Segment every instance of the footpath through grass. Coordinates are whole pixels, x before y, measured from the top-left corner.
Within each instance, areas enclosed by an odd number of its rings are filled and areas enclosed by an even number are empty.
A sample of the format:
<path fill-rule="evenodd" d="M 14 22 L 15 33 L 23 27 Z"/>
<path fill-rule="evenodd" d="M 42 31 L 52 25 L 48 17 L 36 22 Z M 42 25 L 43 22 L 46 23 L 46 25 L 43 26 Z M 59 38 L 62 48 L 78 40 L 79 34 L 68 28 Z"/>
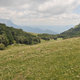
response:
<path fill-rule="evenodd" d="M 52 41 L 47 41 L 43 43 L 36 45 L 29 46 L 25 45 L 17 45 L 9 46 L 6 50 L 0 51 L 0 80 L 80 80 L 80 38 L 73 38 L 71 39 L 64 40 Z"/>

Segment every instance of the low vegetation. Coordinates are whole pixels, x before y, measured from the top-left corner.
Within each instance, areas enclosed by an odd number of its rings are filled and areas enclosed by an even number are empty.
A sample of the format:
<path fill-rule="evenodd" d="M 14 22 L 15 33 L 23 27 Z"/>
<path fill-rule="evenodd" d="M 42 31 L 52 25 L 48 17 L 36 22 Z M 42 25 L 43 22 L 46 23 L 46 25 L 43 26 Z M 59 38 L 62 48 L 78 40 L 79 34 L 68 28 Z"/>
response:
<path fill-rule="evenodd" d="M 38 34 L 38 37 L 42 38 L 41 39 L 49 41 L 49 40 L 54 39 L 55 39 L 54 35 L 50 34 L 44 34 L 46 33 L 42 34 Z"/>
<path fill-rule="evenodd" d="M 4 50 L 5 49 L 5 45 L 1 43 L 0 46 L 0 50 Z"/>
<path fill-rule="evenodd" d="M 55 40 L 45 41 L 43 43 L 35 45 L 23 45 L 17 44 L 9 46 L 4 50 L 2 51 L 0 51 L 0 80 L 79 80 L 80 78 L 80 38 L 70 38 L 72 39 L 68 39 L 62 40 L 60 39 L 56 41 Z"/>

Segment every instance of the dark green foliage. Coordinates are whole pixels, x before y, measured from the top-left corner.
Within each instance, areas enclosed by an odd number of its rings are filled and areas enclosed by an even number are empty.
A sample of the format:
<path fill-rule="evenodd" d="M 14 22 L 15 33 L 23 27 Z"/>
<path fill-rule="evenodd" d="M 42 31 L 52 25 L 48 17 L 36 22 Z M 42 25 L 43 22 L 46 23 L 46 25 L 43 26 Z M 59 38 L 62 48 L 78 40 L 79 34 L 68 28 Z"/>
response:
<path fill-rule="evenodd" d="M 54 40 L 57 40 L 57 37 L 54 37 Z"/>
<path fill-rule="evenodd" d="M 37 42 L 40 43 L 40 41 L 41 43 L 40 38 L 37 37 L 37 38 L 34 37 L 32 41 L 33 41 L 33 44 L 37 44 Z"/>
<path fill-rule="evenodd" d="M 4 24 L 0 24 L 0 43 L 3 43 L 5 46 L 13 44 L 15 42 L 21 44 L 35 44 L 40 43 L 40 39 L 37 37 L 29 33 L 25 32 L 21 29 L 16 29 L 12 27 L 9 27 Z"/>
<path fill-rule="evenodd" d="M 46 40 L 54 39 L 54 35 L 48 34 L 38 34 L 38 35 L 41 39 Z"/>
<path fill-rule="evenodd" d="M 1 34 L 3 35 L 0 35 L 0 43 L 3 43 L 6 47 L 9 43 L 9 40 L 5 34 Z"/>
<path fill-rule="evenodd" d="M 4 50 L 5 49 L 5 45 L 1 43 L 0 46 L 0 50 Z"/>

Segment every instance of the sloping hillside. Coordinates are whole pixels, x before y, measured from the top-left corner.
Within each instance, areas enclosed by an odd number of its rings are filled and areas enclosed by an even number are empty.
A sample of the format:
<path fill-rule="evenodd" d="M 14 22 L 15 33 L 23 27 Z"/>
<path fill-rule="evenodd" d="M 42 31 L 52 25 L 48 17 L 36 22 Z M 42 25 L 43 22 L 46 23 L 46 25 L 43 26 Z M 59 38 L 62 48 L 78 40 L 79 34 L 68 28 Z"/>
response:
<path fill-rule="evenodd" d="M 0 51 L 0 80 L 79 80 L 80 78 L 80 38 L 73 38 L 71 39 L 61 40 L 53 41 L 55 40 L 50 41 L 46 41 L 43 43 L 35 45 L 30 46 L 22 45 L 16 45 L 8 46 L 8 48 L 6 50 Z"/>
<path fill-rule="evenodd" d="M 80 36 L 80 24 L 78 25 L 75 26 L 75 27 L 68 30 L 64 32 L 59 35 L 60 36 L 64 38 L 67 38 L 78 37 Z"/>

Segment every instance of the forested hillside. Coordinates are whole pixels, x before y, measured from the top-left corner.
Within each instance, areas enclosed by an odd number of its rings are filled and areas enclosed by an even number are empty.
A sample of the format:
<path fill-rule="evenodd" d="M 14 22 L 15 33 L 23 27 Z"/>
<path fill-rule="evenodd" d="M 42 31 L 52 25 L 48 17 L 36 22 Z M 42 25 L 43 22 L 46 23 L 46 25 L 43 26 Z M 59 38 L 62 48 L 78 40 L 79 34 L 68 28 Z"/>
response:
<path fill-rule="evenodd" d="M 40 41 L 39 37 L 36 37 L 36 36 L 29 33 L 25 32 L 21 29 L 17 29 L 12 27 L 9 27 L 4 24 L 1 24 L 0 22 L 0 45 L 3 46 L 1 45 L 7 46 L 15 43 L 24 44 L 35 44 L 40 43 Z"/>

